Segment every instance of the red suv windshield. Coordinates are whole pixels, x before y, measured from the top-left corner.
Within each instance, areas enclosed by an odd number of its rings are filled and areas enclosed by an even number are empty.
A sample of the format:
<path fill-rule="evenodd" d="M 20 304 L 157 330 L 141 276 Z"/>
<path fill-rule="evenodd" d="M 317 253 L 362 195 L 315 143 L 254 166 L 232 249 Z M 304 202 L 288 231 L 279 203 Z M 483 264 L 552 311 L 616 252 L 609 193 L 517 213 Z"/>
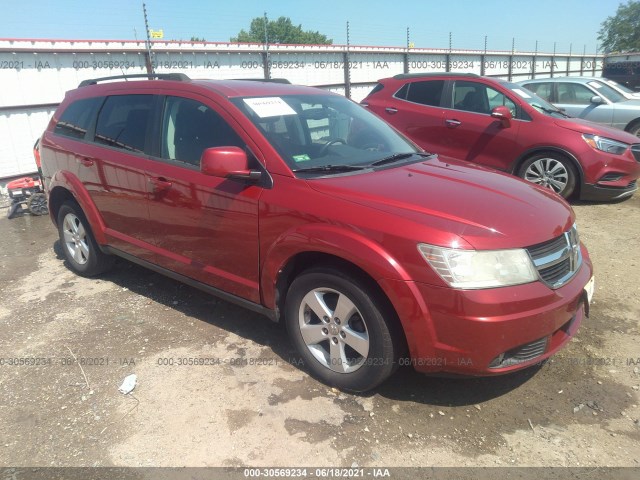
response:
<path fill-rule="evenodd" d="M 330 95 L 292 95 L 275 97 L 256 97 L 234 98 L 233 102 L 265 136 L 287 163 L 292 170 L 296 170 L 327 166 L 359 166 L 368 165 L 397 154 L 414 153 L 419 151 L 415 146 L 398 134 L 383 121 L 354 103 L 342 97 Z"/>

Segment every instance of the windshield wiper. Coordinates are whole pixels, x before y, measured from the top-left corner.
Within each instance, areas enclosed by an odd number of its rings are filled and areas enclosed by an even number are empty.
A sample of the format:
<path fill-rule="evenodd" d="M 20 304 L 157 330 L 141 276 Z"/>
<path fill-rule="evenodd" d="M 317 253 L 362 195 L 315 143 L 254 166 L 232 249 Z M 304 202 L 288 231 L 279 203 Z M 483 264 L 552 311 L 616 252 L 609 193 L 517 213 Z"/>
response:
<path fill-rule="evenodd" d="M 379 166 L 396 162 L 402 160 L 410 158 L 415 155 L 426 157 L 430 157 L 434 155 L 430 153 L 424 152 L 409 152 L 405 153 L 396 153 L 369 164 L 368 166 Z"/>
<path fill-rule="evenodd" d="M 554 113 L 558 113 L 566 117 L 570 117 L 570 116 L 561 110 L 556 108 L 557 109 L 551 109 L 535 103 L 530 104 L 534 107 L 538 108 L 549 114 Z"/>
<path fill-rule="evenodd" d="M 351 171 L 360 170 L 368 168 L 364 166 L 352 165 L 324 165 L 322 166 L 318 166 L 295 169 L 294 168 L 293 173 L 298 173 L 331 172 L 344 172 Z"/>

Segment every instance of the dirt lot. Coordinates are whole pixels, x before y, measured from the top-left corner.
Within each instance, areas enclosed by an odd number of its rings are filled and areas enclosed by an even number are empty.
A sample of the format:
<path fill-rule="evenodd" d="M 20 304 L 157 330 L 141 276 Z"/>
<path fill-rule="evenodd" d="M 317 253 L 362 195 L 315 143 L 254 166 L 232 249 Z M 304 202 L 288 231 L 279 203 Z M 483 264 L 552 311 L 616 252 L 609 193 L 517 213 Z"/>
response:
<path fill-rule="evenodd" d="M 355 396 L 327 388 L 303 373 L 281 327 L 261 317 L 121 260 L 113 271 L 100 279 L 83 279 L 70 272 L 63 263 L 55 230 L 48 218 L 26 216 L 8 221 L 0 210 L 0 406 L 0 466 L 354 466 L 640 466 L 639 386 L 640 382 L 640 194 L 620 204 L 575 204 L 580 232 L 591 253 L 596 272 L 596 292 L 590 318 L 583 325 L 575 340 L 547 365 L 505 377 L 482 379 L 433 379 L 404 368 L 371 395 Z M 117 389 L 129 373 L 136 373 L 139 382 L 132 395 L 124 396 Z M 194 358 L 208 360 L 212 365 L 176 365 Z M 36 365 L 14 365 L 21 357 Z"/>

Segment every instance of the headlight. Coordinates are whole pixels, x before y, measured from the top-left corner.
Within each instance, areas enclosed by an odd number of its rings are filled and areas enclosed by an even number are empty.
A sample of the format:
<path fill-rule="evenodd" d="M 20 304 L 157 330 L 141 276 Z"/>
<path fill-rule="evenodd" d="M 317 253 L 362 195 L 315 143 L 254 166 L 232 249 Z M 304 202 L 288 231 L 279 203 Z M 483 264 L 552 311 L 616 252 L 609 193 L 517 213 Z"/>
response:
<path fill-rule="evenodd" d="M 499 287 L 528 283 L 538 280 L 538 275 L 526 250 L 520 249 L 484 251 L 452 249 L 424 244 L 419 244 L 418 249 L 427 262 L 440 276 L 443 280 L 453 288 L 468 289 L 479 289 Z"/>
<path fill-rule="evenodd" d="M 585 142 L 593 148 L 604 152 L 613 154 L 618 155 L 623 154 L 629 146 L 629 144 L 624 143 L 613 140 L 596 135 L 588 134 L 583 134 L 582 137 Z"/>

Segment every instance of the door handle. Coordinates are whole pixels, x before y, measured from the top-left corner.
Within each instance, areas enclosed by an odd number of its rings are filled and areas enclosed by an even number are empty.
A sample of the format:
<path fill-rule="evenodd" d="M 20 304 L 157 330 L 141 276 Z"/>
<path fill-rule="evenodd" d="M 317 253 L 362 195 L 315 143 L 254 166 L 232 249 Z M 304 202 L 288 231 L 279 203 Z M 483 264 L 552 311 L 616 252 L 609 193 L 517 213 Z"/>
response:
<path fill-rule="evenodd" d="M 454 119 L 446 119 L 445 122 L 448 127 L 454 128 L 460 126 L 462 122 Z"/>
<path fill-rule="evenodd" d="M 395 108 L 391 107 L 386 107 L 385 110 L 388 114 L 394 114 L 398 112 L 399 111 Z"/>
<path fill-rule="evenodd" d="M 94 159 L 87 157 L 76 157 L 79 163 L 83 165 L 88 167 L 94 165 Z"/>
<path fill-rule="evenodd" d="M 152 186 L 154 191 L 158 192 L 167 190 L 172 187 L 172 182 L 169 181 L 162 177 L 149 177 L 149 182 Z"/>

